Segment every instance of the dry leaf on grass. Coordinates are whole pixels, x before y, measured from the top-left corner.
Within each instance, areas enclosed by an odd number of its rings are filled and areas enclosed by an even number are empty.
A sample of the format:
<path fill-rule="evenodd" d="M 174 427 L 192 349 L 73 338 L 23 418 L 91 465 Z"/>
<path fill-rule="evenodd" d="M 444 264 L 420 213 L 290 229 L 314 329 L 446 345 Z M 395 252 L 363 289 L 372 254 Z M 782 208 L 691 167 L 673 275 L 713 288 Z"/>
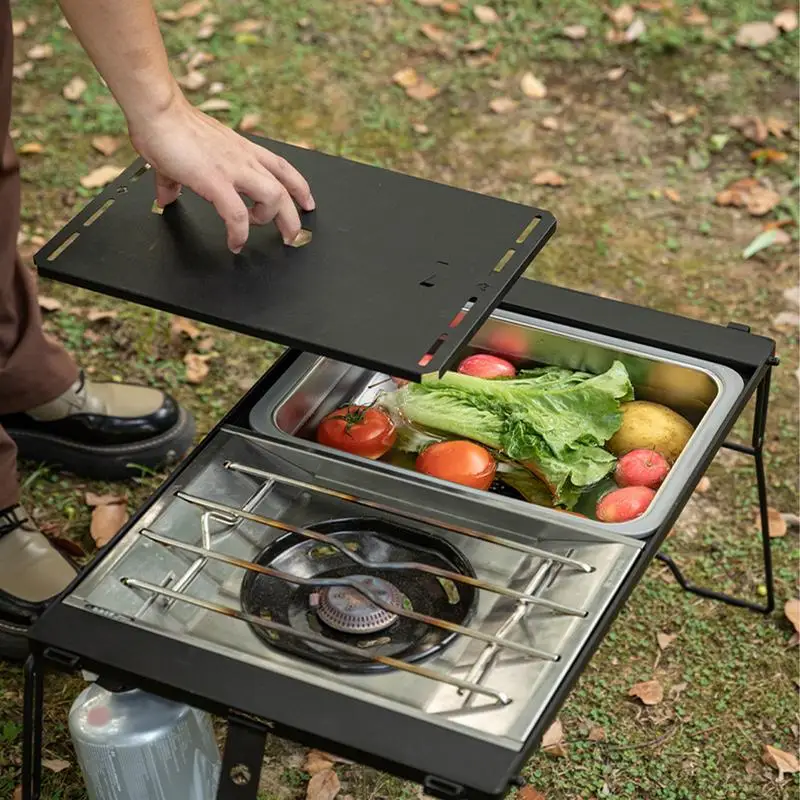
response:
<path fill-rule="evenodd" d="M 756 48 L 764 46 L 772 42 L 778 37 L 779 31 L 777 27 L 771 22 L 760 21 L 743 24 L 739 29 L 736 36 L 735 42 L 739 47 Z"/>
<path fill-rule="evenodd" d="M 211 22 L 206 22 L 197 30 L 196 38 L 201 41 L 206 41 L 210 39 L 215 35 L 216 31 L 215 23 Z"/>
<path fill-rule="evenodd" d="M 48 312 L 52 312 L 60 310 L 62 307 L 61 301 L 51 297 L 39 295 L 38 298 L 38 304 L 41 309 Z"/>
<path fill-rule="evenodd" d="M 677 204 L 681 202 L 681 197 L 678 191 L 674 189 L 670 188 L 665 188 L 663 191 L 664 196 L 671 202 Z"/>
<path fill-rule="evenodd" d="M 229 101 L 219 98 L 210 98 L 197 106 L 198 110 L 205 112 L 227 111 L 231 108 L 231 104 Z"/>
<path fill-rule="evenodd" d="M 754 150 L 750 154 L 750 160 L 769 163 L 780 163 L 785 161 L 789 158 L 787 153 L 770 148 L 762 148 Z"/>
<path fill-rule="evenodd" d="M 180 85 L 189 90 L 194 91 L 199 89 L 207 83 L 207 79 L 205 75 L 197 70 L 191 70 L 184 76 L 179 77 L 177 81 Z"/>
<path fill-rule="evenodd" d="M 560 187 L 566 185 L 566 180 L 558 173 L 552 170 L 544 170 L 539 172 L 533 177 L 532 181 L 534 185 L 556 187 Z"/>
<path fill-rule="evenodd" d="M 459 14 L 461 10 L 460 3 L 451 0 L 446 2 L 442 2 L 440 7 L 443 13 L 451 15 Z"/>
<path fill-rule="evenodd" d="M 46 769 L 57 774 L 67 769 L 72 765 L 69 761 L 57 759 L 42 759 L 42 766 Z"/>
<path fill-rule="evenodd" d="M 244 115 L 239 125 L 239 130 L 243 132 L 249 132 L 254 130 L 259 124 L 261 120 L 261 114 L 253 112 Z"/>
<path fill-rule="evenodd" d="M 784 613 L 786 617 L 793 625 L 796 631 L 800 634 L 800 599 L 793 598 L 787 601 L 784 606 Z"/>
<path fill-rule="evenodd" d="M 684 17 L 684 21 L 689 25 L 696 26 L 703 26 L 708 24 L 710 20 L 708 16 L 700 10 L 697 6 L 694 6 L 687 11 Z"/>
<path fill-rule="evenodd" d="M 800 316 L 796 312 L 782 311 L 773 319 L 773 326 L 780 329 L 796 330 L 800 325 Z M 791 243 L 792 239 L 784 230 L 777 230 L 776 235 L 773 239 L 772 244 L 785 245 Z M 781 515 L 784 520 L 786 515 Z"/>
<path fill-rule="evenodd" d="M 770 538 L 782 538 L 786 535 L 788 527 L 786 522 L 780 512 L 776 509 L 770 507 L 767 510 L 769 530 L 769 534 Z"/>
<path fill-rule="evenodd" d="M 541 126 L 545 129 L 553 131 L 558 130 L 560 126 L 558 120 L 554 117 L 549 116 L 543 118 L 541 122 Z"/>
<path fill-rule="evenodd" d="M 27 155 L 40 154 L 44 151 L 44 147 L 41 143 L 37 142 L 31 142 L 23 144 L 19 147 L 18 151 L 20 155 Z"/>
<path fill-rule="evenodd" d="M 435 98 L 439 93 L 439 89 L 429 82 L 425 80 L 421 80 L 417 85 L 408 88 L 406 91 L 407 96 L 412 99 L 425 101 Z"/>
<path fill-rule="evenodd" d="M 729 119 L 729 125 L 740 132 L 748 139 L 758 144 L 764 144 L 770 131 L 767 125 L 757 116 L 751 115 L 747 116 L 739 115 L 735 115 Z"/>
<path fill-rule="evenodd" d="M 80 99 L 88 87 L 88 86 L 85 80 L 79 76 L 75 76 L 63 87 L 62 92 L 63 96 L 69 101 L 76 102 Z"/>
<path fill-rule="evenodd" d="M 792 774 L 800 771 L 800 762 L 795 754 L 786 752 L 766 744 L 762 755 L 762 759 L 767 765 L 777 769 L 779 779 L 783 778 L 784 774 Z"/>
<path fill-rule="evenodd" d="M 606 13 L 614 24 L 619 28 L 626 28 L 634 21 L 635 11 L 632 5 L 626 3 L 616 8 L 610 8 L 606 9 Z"/>
<path fill-rule="evenodd" d="M 392 77 L 393 82 L 402 88 L 407 89 L 419 83 L 420 79 L 415 69 L 411 67 L 406 67 L 394 73 Z"/>
<path fill-rule="evenodd" d="M 585 25 L 570 25 L 562 28 L 562 34 L 567 38 L 573 40 L 581 40 L 585 38 L 587 34 L 587 29 Z"/>
<path fill-rule="evenodd" d="M 613 68 L 606 73 L 607 78 L 612 81 L 616 81 L 622 78 L 626 71 L 626 67 L 617 67 Z"/>
<path fill-rule="evenodd" d="M 425 7 L 438 7 L 442 5 L 443 0 L 415 0 L 416 4 Z"/>
<path fill-rule="evenodd" d="M 97 507 L 105 505 L 116 505 L 126 502 L 126 498 L 123 496 L 112 494 L 99 495 L 92 492 L 86 492 L 84 498 L 86 505 L 93 507 Z"/>
<path fill-rule="evenodd" d="M 211 357 L 210 355 L 203 355 L 195 353 L 188 353 L 184 358 L 184 362 L 186 369 L 186 381 L 195 385 L 201 384 L 209 374 L 210 368 L 208 363 Z"/>
<path fill-rule="evenodd" d="M 40 45 L 35 45 L 27 51 L 27 57 L 35 61 L 49 59 L 53 54 L 53 47 L 48 44 L 38 44 Z"/>
<path fill-rule="evenodd" d="M 593 726 L 590 730 L 588 734 L 588 740 L 596 742 L 603 741 L 606 739 L 606 735 L 605 731 L 602 727 L 598 726 Z"/>
<path fill-rule="evenodd" d="M 191 0 L 177 10 L 166 10 L 159 12 L 159 17 L 165 21 L 172 22 L 197 17 L 204 10 L 207 5 L 207 0 Z"/>
<path fill-rule="evenodd" d="M 17 80 L 23 80 L 34 67 L 33 63 L 31 61 L 27 61 L 14 66 L 12 70 L 13 78 Z"/>
<path fill-rule="evenodd" d="M 420 32 L 430 40 L 436 43 L 442 43 L 449 38 L 447 32 L 436 25 L 431 23 L 425 23 L 420 25 Z"/>
<path fill-rule="evenodd" d="M 428 134 L 430 131 L 429 126 L 423 123 L 414 122 L 416 123 L 412 123 L 412 128 L 417 134 L 424 135 Z"/>
<path fill-rule="evenodd" d="M 498 22 L 500 18 L 497 12 L 491 7 L 483 5 L 477 5 L 473 8 L 473 12 L 478 21 L 483 24 L 493 24 Z"/>
<path fill-rule="evenodd" d="M 564 739 L 562 723 L 557 718 L 545 732 L 541 741 L 541 749 L 550 756 L 562 757 L 566 755 L 566 749 Z"/>
<path fill-rule="evenodd" d="M 752 216 L 762 216 L 770 212 L 781 200 L 780 194 L 774 190 L 759 185 L 750 191 L 745 204 L 748 211 Z"/>
<path fill-rule="evenodd" d="M 335 772 L 331 769 L 327 769 L 315 774 L 308 783 L 306 796 L 308 800 L 333 800 L 338 794 L 341 788 L 339 779 Z"/>
<path fill-rule="evenodd" d="M 698 107 L 693 105 L 682 109 L 671 109 L 656 101 L 650 105 L 659 113 L 667 118 L 671 125 L 676 126 L 680 125 L 689 120 L 694 118 L 699 112 Z"/>
<path fill-rule="evenodd" d="M 303 765 L 302 770 L 311 776 L 326 770 L 332 770 L 334 765 L 321 751 L 315 750 L 310 750 Z"/>
<path fill-rule="evenodd" d="M 124 170 L 124 168 L 112 165 L 104 165 L 94 170 L 80 179 L 80 185 L 87 189 L 94 189 L 103 187 L 117 178 Z"/>
<path fill-rule="evenodd" d="M 109 542 L 129 519 L 126 504 L 97 505 L 92 512 L 90 534 L 98 547 L 102 547 Z"/>
<path fill-rule="evenodd" d="M 12 19 L 12 34 L 14 38 L 19 37 L 23 35 L 27 29 L 28 26 L 26 20 L 16 19 Z"/>
<path fill-rule="evenodd" d="M 531 72 L 526 72 L 522 77 L 520 84 L 521 91 L 528 97 L 534 99 L 544 99 L 547 95 L 546 85 Z"/>
<path fill-rule="evenodd" d="M 23 800 L 23 793 L 22 786 L 20 785 L 15 788 L 12 796 L 12 800 Z"/>
<path fill-rule="evenodd" d="M 699 481 L 695 489 L 696 492 L 702 494 L 708 492 L 711 487 L 710 479 L 706 476 L 702 476 Z"/>
<path fill-rule="evenodd" d="M 214 55 L 203 51 L 199 50 L 194 52 L 187 51 L 182 58 L 182 60 L 188 59 L 186 64 L 187 70 L 194 70 L 208 64 L 212 63 L 216 60 Z"/>
<path fill-rule="evenodd" d="M 776 27 L 784 32 L 793 32 L 798 26 L 798 14 L 793 9 L 785 9 L 777 14 L 773 19 L 773 23 Z"/>
<path fill-rule="evenodd" d="M 196 348 L 202 353 L 207 353 L 213 350 L 215 343 L 215 339 L 211 335 L 199 340 L 196 344 Z"/>
<path fill-rule="evenodd" d="M 677 638 L 677 634 L 669 634 L 658 632 L 656 637 L 659 648 L 663 651 L 670 647 Z"/>
<path fill-rule="evenodd" d="M 800 307 L 800 284 L 785 289 L 782 294 L 785 301 L 790 304 Z"/>
<path fill-rule="evenodd" d="M 233 33 L 238 34 L 251 34 L 260 31 L 264 26 L 264 21 L 253 19 L 246 19 L 233 24 L 232 29 Z"/>
<path fill-rule="evenodd" d="M 106 322 L 117 318 L 119 312 L 112 310 L 90 309 L 87 314 L 87 320 L 91 323 L 102 322 Z"/>
<path fill-rule="evenodd" d="M 752 216 L 763 216 L 774 208 L 781 201 L 781 196 L 775 191 L 761 185 L 755 178 L 745 178 L 734 182 L 716 195 L 715 201 L 717 205 L 726 206 L 745 207 Z"/>
<path fill-rule="evenodd" d="M 201 335 L 201 331 L 197 327 L 191 320 L 183 317 L 173 317 L 170 324 L 170 335 L 173 340 L 178 340 L 184 335 L 193 340 L 197 338 Z"/>
<path fill-rule="evenodd" d="M 637 17 L 626 30 L 623 37 L 623 41 L 627 43 L 632 43 L 637 41 L 646 31 L 646 26 L 643 20 Z"/>
<path fill-rule="evenodd" d="M 547 800 L 546 796 L 541 793 L 529 785 L 526 785 L 519 789 L 516 795 L 517 800 Z"/>
<path fill-rule="evenodd" d="M 643 704 L 650 706 L 659 704 L 663 699 L 664 693 L 663 688 L 657 679 L 648 681 L 642 682 L 636 684 L 629 689 L 628 695 L 639 698 Z"/>
<path fill-rule="evenodd" d="M 122 143 L 121 139 L 106 135 L 101 135 L 93 138 L 91 143 L 94 149 L 107 157 L 111 156 L 118 150 Z"/>
<path fill-rule="evenodd" d="M 512 112 L 518 108 L 519 104 L 518 102 L 509 97 L 500 97 L 492 99 L 489 103 L 489 108 L 496 114 L 506 114 Z"/>
<path fill-rule="evenodd" d="M 789 122 L 780 118 L 772 117 L 768 117 L 764 124 L 768 133 L 782 140 L 791 127 Z"/>

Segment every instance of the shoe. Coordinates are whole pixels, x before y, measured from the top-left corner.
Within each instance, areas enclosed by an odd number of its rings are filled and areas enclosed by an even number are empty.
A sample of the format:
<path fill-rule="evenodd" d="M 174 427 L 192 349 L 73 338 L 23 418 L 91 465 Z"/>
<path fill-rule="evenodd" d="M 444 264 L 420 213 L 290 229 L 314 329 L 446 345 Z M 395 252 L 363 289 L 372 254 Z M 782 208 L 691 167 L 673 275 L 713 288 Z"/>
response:
<path fill-rule="evenodd" d="M 193 418 L 170 397 L 159 390 L 127 384 L 89 382 L 81 375 L 78 381 L 65 393 L 51 402 L 23 413 L 0 417 L 0 423 L 15 442 L 21 458 L 38 463 L 45 463 L 83 477 L 114 481 L 141 475 L 143 470 L 157 471 L 176 463 L 186 454 L 193 442 L 195 428 Z"/>
<path fill-rule="evenodd" d="M 77 575 L 77 569 L 70 560 L 59 552 L 41 532 L 19 505 L 0 512 L 0 658 L 23 661 L 29 653 L 27 631 L 45 609 L 50 601 L 67 587 Z"/>

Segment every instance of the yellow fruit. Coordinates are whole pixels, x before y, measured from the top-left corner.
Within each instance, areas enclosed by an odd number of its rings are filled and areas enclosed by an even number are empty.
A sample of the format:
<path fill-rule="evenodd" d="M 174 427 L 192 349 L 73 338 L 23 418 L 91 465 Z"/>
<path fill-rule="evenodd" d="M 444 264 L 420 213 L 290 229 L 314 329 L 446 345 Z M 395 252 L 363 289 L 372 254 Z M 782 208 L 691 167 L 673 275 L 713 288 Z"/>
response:
<path fill-rule="evenodd" d="M 621 456 L 633 450 L 640 449 L 654 450 L 662 455 L 670 464 L 674 463 L 685 447 L 694 431 L 693 427 L 688 421 L 668 407 L 648 401 L 633 401 L 621 405 L 623 420 L 620 429 L 607 443 L 607 447 L 615 456 Z"/>

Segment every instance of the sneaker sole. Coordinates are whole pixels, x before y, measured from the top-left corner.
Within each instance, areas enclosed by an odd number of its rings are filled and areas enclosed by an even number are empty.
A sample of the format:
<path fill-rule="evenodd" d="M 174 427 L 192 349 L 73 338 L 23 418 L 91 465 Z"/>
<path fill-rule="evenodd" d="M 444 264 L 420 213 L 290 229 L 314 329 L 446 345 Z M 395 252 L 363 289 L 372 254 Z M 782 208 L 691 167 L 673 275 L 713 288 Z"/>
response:
<path fill-rule="evenodd" d="M 191 415 L 181 408 L 178 422 L 168 431 L 156 437 L 131 444 L 103 446 L 84 445 L 70 440 L 33 431 L 8 428 L 6 432 L 16 443 L 20 457 L 25 460 L 58 468 L 84 478 L 114 481 L 140 477 L 143 471 L 158 471 L 176 465 L 192 447 L 195 433 L 195 424 Z"/>

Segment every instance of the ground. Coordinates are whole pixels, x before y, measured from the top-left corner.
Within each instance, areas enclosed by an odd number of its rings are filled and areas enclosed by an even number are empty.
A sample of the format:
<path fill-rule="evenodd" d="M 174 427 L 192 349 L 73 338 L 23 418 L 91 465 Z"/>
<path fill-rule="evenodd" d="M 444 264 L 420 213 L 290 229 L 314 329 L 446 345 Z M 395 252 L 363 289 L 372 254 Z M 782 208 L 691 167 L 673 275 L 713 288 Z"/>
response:
<path fill-rule="evenodd" d="M 781 363 L 774 376 L 766 448 L 771 507 L 782 512 L 797 512 L 798 395 L 797 262 L 797 30 L 751 50 L 734 42 L 743 23 L 772 20 L 784 2 L 717 0 L 639 3 L 633 28 L 623 8 L 614 24 L 599 2 L 578 0 L 543 3 L 486 0 L 500 18 L 486 25 L 467 1 L 452 14 L 434 4 L 409 0 L 301 0 L 285 3 L 211 2 L 199 14 L 190 2 L 182 19 L 162 24 L 176 73 L 186 75 L 186 51 L 203 50 L 217 59 L 198 69 L 208 80 L 189 94 L 198 103 L 212 96 L 228 102 L 214 115 L 236 127 L 247 114 L 261 114 L 254 130 L 281 139 L 542 207 L 556 213 L 560 231 L 529 272 L 539 279 L 722 324 L 737 320 L 776 340 Z M 782 776 L 762 760 L 765 744 L 796 753 L 798 745 L 797 651 L 783 603 L 797 595 L 797 529 L 773 540 L 778 607 L 768 618 L 682 593 L 661 566 L 652 565 L 560 713 L 566 755 L 535 754 L 524 773 L 545 798 L 796 798 L 797 775 Z M 15 82 L 14 139 L 23 154 L 24 192 L 22 251 L 27 258 L 92 195 L 79 180 L 105 163 L 124 167 L 134 155 L 127 143 L 106 157 L 91 145 L 97 135 L 124 137 L 123 118 L 50 1 L 22 0 L 12 4 L 18 28 L 16 63 L 34 65 Z M 198 416 L 202 435 L 280 352 L 276 347 L 202 326 L 188 338 L 165 315 L 42 281 L 47 327 L 67 344 L 94 377 L 145 380 L 170 390 Z M 696 580 L 752 598 L 763 597 L 752 465 L 745 458 L 727 453 L 709 469 L 707 491 L 695 495 L 666 546 Z M 24 470 L 26 500 L 48 532 L 76 543 L 89 558 L 94 550 L 84 493 L 124 492 L 134 508 L 164 477 L 154 474 L 126 487 L 87 483 L 28 464 Z M 54 676 L 47 685 L 46 757 L 69 765 L 46 774 L 47 800 L 72 800 L 85 796 L 65 727 L 67 710 L 82 684 Z M 0 797 L 10 797 L 18 780 L 22 684 L 19 668 L 2 665 L 0 679 Z M 308 781 L 302 750 L 274 741 L 265 762 L 262 798 L 304 798 Z M 418 797 L 418 788 L 359 766 L 338 765 L 341 793 L 357 800 Z M 781 202 L 762 216 L 715 204 L 715 196 L 732 181 L 752 177 L 779 194 Z M 627 694 L 632 684 L 652 679 L 664 686 L 664 700 L 648 708 Z M 748 259 L 742 252 L 767 224 L 787 220 L 777 241 Z M 208 376 L 201 380 L 183 361 L 188 351 L 210 354 Z M 546 97 L 529 97 L 520 86 L 526 71 L 545 83 Z M 738 130 L 730 125 L 732 115 L 757 116 L 768 127 Z M 413 66 L 420 81 L 406 92 L 391 76 Z M 541 174 L 554 170 L 565 185 L 540 185 Z M 606 34 L 619 29 L 635 41 L 615 44 Z M 585 38 L 568 38 L 564 27 L 585 25 Z M 659 633 L 677 636 L 662 653 L 656 640 Z M 61 90 L 77 75 L 88 85 L 73 84 L 72 101 Z M 741 440 L 748 436 L 746 414 L 735 430 Z M 600 727 L 603 741 L 589 740 L 588 731 Z M 440 91 L 426 100 L 427 82 Z M 204 25 L 214 35 L 197 40 Z"/>

